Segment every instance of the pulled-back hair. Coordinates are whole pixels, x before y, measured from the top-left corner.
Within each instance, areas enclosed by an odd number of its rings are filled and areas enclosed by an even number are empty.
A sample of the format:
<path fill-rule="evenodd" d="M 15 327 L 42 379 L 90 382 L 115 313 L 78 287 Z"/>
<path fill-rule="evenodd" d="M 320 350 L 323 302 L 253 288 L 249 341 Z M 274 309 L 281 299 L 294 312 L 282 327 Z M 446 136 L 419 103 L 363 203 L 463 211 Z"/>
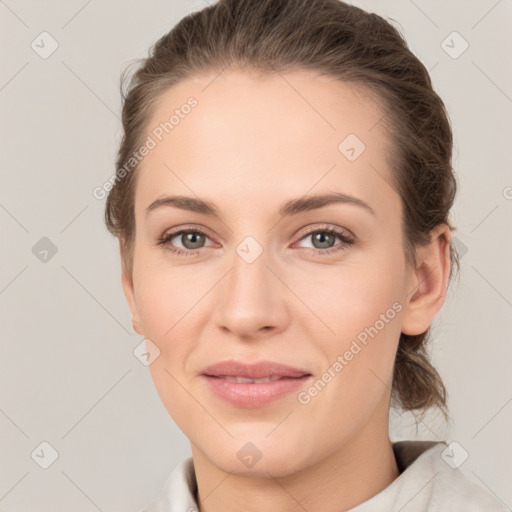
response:
<path fill-rule="evenodd" d="M 444 104 L 433 88 L 427 69 L 409 49 L 402 35 L 382 17 L 338 0 L 221 0 L 183 18 L 153 46 L 148 57 L 141 60 L 135 73 L 128 79 L 128 67 L 121 78 L 123 138 L 116 159 L 116 180 L 106 200 L 105 218 L 108 229 L 121 240 L 125 266 L 132 271 L 135 232 L 134 199 L 139 166 L 135 164 L 128 174 L 125 166 L 134 152 L 143 145 L 149 120 L 164 92 L 173 85 L 198 75 L 208 73 L 218 74 L 229 66 L 266 73 L 309 70 L 366 88 L 379 100 L 384 113 L 381 120 L 392 143 L 388 158 L 396 191 L 401 196 L 403 245 L 408 263 L 415 265 L 415 248 L 429 243 L 432 229 L 443 223 L 454 229 L 448 218 L 456 191 L 456 182 L 452 169 L 452 132 Z M 419 335 L 401 334 L 394 369 L 392 396 L 395 405 L 407 410 L 423 412 L 430 407 L 438 406 L 446 417 L 446 390 L 438 373 L 430 362 L 426 347 L 431 329 Z M 451 272 L 459 263 L 455 248 L 450 244 Z"/>

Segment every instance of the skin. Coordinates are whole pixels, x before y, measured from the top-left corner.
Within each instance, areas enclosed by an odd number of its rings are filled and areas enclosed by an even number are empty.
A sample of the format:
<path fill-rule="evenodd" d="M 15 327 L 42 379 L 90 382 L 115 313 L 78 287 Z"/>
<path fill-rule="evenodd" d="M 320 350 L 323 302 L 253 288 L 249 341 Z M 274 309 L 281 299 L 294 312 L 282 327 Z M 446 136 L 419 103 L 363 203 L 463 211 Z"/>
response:
<path fill-rule="evenodd" d="M 419 334 L 427 329 L 444 302 L 450 266 L 448 225 L 441 225 L 433 231 L 431 244 L 417 249 L 417 268 L 407 266 L 402 243 L 401 222 L 402 208 L 386 158 L 389 141 L 381 121 L 384 112 L 377 100 L 359 87 L 306 71 L 260 76 L 246 70 L 231 69 L 223 73 L 194 77 L 167 90 L 148 125 L 147 135 L 193 95 L 199 103 L 142 161 L 135 196 L 136 233 L 131 274 L 122 254 L 122 282 L 136 332 L 158 346 L 161 355 L 149 366 L 157 390 L 169 414 L 190 440 L 198 486 L 200 511 L 319 510 L 337 512 L 356 506 L 381 491 L 399 475 L 387 430 L 393 366 L 400 333 Z M 227 358 L 248 361 L 272 360 L 308 370 L 317 381 L 366 327 L 371 326 L 397 301 L 403 308 L 308 404 L 299 403 L 296 392 L 266 406 L 254 409 L 237 408 L 212 395 L 199 376 L 204 367 Z M 353 204 L 336 204 L 286 217 L 278 216 L 279 207 L 289 199 L 335 191 L 349 194 L 367 202 L 375 214 Z M 208 231 L 198 255 L 178 256 L 156 243 L 166 231 L 191 224 Z M 146 215 L 146 207 L 163 195 L 184 195 L 213 201 L 219 210 L 219 217 L 163 206 Z M 326 225 L 353 235 L 356 241 L 331 255 L 318 253 L 323 246 L 310 235 Z M 341 141 L 351 132 L 363 141 L 367 149 L 352 163 L 337 149 Z M 247 263 L 236 251 L 237 246 L 250 234 L 264 251 L 253 263 Z M 250 468 L 242 463 L 236 453 L 249 441 L 261 452 L 261 459 Z M 179 234 L 166 244 L 192 252 L 194 246 Z M 335 237 L 331 245 L 344 243 Z"/>

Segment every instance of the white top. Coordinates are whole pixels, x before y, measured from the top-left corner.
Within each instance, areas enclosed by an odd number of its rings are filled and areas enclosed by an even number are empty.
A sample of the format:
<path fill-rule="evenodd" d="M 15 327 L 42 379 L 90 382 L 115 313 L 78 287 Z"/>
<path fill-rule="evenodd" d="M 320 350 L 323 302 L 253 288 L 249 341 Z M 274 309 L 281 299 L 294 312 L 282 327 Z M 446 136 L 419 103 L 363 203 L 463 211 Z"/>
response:
<path fill-rule="evenodd" d="M 392 444 L 400 475 L 387 487 L 371 498 L 346 512 L 377 512 L 381 511 L 420 512 L 501 512 L 508 509 L 502 507 L 499 501 L 481 487 L 467 478 L 460 469 L 451 467 L 458 465 L 450 448 L 443 442 L 419 441 L 400 441 Z M 195 498 L 197 487 L 192 456 L 181 461 L 171 473 L 157 499 L 141 512 L 197 512 L 199 509 Z"/>

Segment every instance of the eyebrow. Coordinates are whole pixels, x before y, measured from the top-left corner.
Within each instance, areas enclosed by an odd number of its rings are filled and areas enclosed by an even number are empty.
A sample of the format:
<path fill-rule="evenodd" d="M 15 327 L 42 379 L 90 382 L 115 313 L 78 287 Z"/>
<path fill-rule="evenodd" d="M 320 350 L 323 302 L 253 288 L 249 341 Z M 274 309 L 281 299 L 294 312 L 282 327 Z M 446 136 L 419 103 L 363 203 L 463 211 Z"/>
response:
<path fill-rule="evenodd" d="M 363 200 L 356 197 L 341 193 L 327 193 L 329 194 L 311 195 L 286 201 L 280 208 L 278 214 L 283 217 L 294 215 L 304 212 L 321 208 L 333 204 L 352 204 L 360 207 L 372 214 L 375 215 L 375 212 L 371 206 Z M 220 217 L 219 212 L 214 203 L 206 200 L 185 196 L 166 196 L 157 199 L 146 208 L 146 215 L 155 210 L 162 207 L 174 207 L 190 211 L 207 215 Z"/>

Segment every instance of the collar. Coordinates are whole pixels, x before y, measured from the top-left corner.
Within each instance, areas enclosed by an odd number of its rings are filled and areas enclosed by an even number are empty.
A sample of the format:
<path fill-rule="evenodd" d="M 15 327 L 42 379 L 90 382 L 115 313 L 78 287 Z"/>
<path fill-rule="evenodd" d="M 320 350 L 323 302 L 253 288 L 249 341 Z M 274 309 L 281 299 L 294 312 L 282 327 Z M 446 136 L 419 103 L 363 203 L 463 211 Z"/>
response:
<path fill-rule="evenodd" d="M 453 469 L 445 460 L 448 447 L 445 442 L 425 441 L 400 441 L 391 443 L 400 474 L 390 485 L 372 497 L 346 512 L 369 512 L 399 510 L 403 512 L 426 512 L 448 508 L 452 511 L 462 511 L 467 512 L 484 510 L 491 512 L 504 510 L 483 489 L 467 479 L 459 469 Z M 141 512 L 178 512 L 199 510 L 196 499 L 197 485 L 192 457 L 188 457 L 180 462 L 171 473 L 157 499 Z"/>

